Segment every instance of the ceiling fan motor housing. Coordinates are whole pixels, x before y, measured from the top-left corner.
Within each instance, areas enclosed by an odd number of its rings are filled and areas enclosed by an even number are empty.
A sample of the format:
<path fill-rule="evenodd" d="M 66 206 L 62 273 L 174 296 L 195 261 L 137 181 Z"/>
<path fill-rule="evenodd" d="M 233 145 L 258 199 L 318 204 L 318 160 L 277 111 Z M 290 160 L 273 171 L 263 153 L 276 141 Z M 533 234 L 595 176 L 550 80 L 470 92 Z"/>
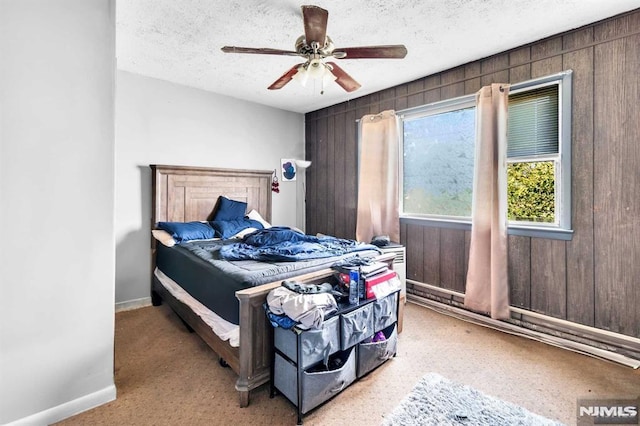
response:
<path fill-rule="evenodd" d="M 313 47 L 307 43 L 305 35 L 301 35 L 297 40 L 295 44 L 295 50 L 301 55 L 307 56 L 311 56 L 315 54 Z M 322 58 L 332 56 L 333 51 L 335 47 L 330 37 L 326 35 L 324 45 L 317 48 L 317 52 Z"/>

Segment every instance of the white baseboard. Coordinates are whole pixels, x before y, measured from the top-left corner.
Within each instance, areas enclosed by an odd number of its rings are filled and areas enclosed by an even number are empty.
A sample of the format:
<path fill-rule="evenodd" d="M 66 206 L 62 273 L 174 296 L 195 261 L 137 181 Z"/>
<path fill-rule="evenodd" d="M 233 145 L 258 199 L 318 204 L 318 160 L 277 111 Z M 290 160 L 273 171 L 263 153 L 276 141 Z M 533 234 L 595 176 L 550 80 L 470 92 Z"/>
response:
<path fill-rule="evenodd" d="M 115 311 L 118 312 L 131 310 L 149 306 L 151 306 L 151 297 L 146 297 L 144 298 L 136 299 L 128 301 L 116 303 L 115 307 Z"/>
<path fill-rule="evenodd" d="M 110 402 L 116 399 L 116 388 L 114 384 L 103 389 L 68 402 L 15 421 L 7 424 L 7 426 L 33 426 L 48 425 L 65 419 L 80 413 Z"/>

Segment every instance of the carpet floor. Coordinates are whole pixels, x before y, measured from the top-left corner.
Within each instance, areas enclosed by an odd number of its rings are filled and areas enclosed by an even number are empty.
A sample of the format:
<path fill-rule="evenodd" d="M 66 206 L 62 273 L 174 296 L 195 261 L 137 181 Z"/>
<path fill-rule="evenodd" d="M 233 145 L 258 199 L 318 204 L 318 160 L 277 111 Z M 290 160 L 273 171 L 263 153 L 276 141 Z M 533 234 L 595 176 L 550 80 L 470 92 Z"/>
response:
<path fill-rule="evenodd" d="M 397 356 L 352 385 L 332 400 L 304 416 L 304 425 L 380 425 L 426 373 L 432 372 L 496 398 L 513 403 L 542 416 L 568 424 L 575 424 L 577 398 L 636 398 L 640 393 L 640 371 L 465 322 L 408 302 L 405 309 L 404 328 L 399 337 Z M 268 384 L 252 391 L 249 407 L 239 408 L 233 370 L 219 366 L 216 356 L 197 335 L 188 332 L 174 313 L 166 306 L 145 308 L 117 313 L 115 321 L 115 377 L 117 400 L 64 420 L 58 425 L 292 425 L 296 424 L 296 409 L 281 395 L 270 400 Z"/>

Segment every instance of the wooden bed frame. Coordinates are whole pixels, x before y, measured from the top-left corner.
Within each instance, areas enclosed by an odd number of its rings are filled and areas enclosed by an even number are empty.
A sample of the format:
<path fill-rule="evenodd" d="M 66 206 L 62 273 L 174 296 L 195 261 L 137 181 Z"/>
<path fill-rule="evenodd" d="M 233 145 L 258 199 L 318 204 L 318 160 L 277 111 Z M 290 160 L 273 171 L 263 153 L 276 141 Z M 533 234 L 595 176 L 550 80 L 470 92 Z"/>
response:
<path fill-rule="evenodd" d="M 219 196 L 247 202 L 247 211 L 256 209 L 267 221 L 271 222 L 271 183 L 273 170 L 240 170 L 177 166 L 152 165 L 152 230 L 159 221 L 177 221 L 181 222 L 210 220 Z M 281 281 L 266 284 L 235 292 L 239 303 L 239 347 L 233 347 L 227 342 L 220 339 L 203 320 L 162 286 L 153 273 L 155 266 L 155 239 L 151 236 L 152 260 L 152 299 L 154 306 L 166 302 L 186 324 L 202 338 L 219 356 L 221 364 L 230 366 L 238 375 L 235 387 L 239 393 L 240 407 L 249 405 L 249 394 L 251 390 L 269 381 L 272 352 L 272 327 L 268 321 L 263 308 L 263 304 L 269 291 L 281 285 Z M 332 269 L 326 269 L 294 277 L 297 281 L 310 283 L 321 282 L 334 274 Z M 393 254 L 380 258 L 392 264 Z"/>

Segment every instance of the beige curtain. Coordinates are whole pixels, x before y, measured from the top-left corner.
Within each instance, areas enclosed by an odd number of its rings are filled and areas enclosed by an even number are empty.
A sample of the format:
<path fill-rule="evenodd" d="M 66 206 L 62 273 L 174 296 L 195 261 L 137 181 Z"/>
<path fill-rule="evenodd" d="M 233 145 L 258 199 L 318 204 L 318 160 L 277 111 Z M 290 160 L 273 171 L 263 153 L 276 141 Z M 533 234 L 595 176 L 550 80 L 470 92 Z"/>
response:
<path fill-rule="evenodd" d="M 370 242 L 373 236 L 380 235 L 388 235 L 391 241 L 398 242 L 400 238 L 399 225 L 399 204 L 398 181 L 399 159 L 399 144 L 397 118 L 394 111 L 388 110 L 376 115 L 366 115 L 361 119 L 359 124 L 360 144 L 356 238 L 360 242 Z"/>
<path fill-rule="evenodd" d="M 472 224 L 469 262 L 464 303 L 467 308 L 475 311 L 490 314 L 493 319 L 509 319 L 509 301 L 507 251 L 506 152 L 507 147 L 508 85 L 493 84 L 483 87 L 476 95 L 476 142 L 472 212 Z"/>

